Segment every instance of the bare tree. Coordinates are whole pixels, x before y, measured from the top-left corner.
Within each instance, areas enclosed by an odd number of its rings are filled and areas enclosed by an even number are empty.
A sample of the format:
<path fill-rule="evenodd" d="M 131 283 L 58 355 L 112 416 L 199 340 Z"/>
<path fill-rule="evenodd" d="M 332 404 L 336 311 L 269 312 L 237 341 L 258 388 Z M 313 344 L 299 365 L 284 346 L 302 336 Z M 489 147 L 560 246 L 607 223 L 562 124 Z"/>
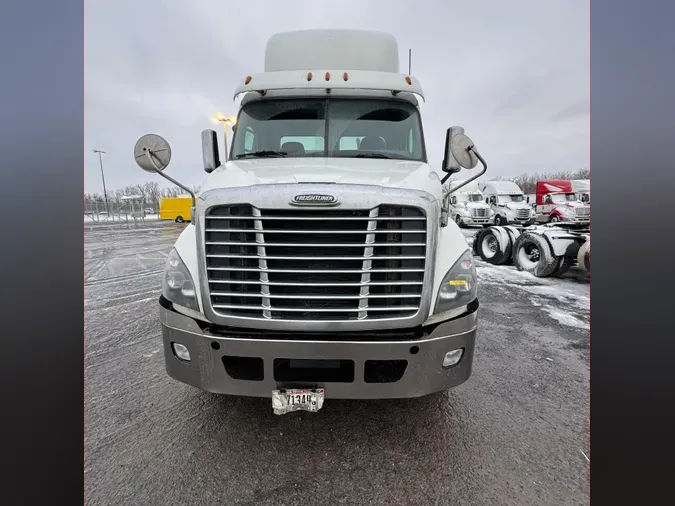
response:
<path fill-rule="evenodd" d="M 156 181 L 147 181 L 143 186 L 145 199 L 147 203 L 155 205 L 158 204 L 161 196 L 161 189 L 159 185 Z"/>

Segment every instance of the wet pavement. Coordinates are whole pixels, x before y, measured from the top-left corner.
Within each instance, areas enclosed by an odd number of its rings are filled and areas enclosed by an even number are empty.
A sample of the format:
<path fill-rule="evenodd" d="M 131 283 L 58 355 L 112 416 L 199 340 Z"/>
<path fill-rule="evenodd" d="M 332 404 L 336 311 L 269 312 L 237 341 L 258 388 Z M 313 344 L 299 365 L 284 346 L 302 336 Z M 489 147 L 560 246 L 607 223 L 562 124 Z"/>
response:
<path fill-rule="evenodd" d="M 454 390 L 420 399 L 381 401 L 326 401 L 321 412 L 274 416 L 270 400 L 217 396 L 174 381 L 165 374 L 157 305 L 165 259 L 183 226 L 148 223 L 141 225 L 92 225 L 85 228 L 86 417 L 85 493 L 87 505 L 372 504 L 569 505 L 589 503 L 589 395 L 588 328 L 589 284 L 582 272 L 574 268 L 563 278 L 538 279 L 509 267 L 493 267 L 478 261 L 480 310 L 477 348 L 471 379 Z"/>

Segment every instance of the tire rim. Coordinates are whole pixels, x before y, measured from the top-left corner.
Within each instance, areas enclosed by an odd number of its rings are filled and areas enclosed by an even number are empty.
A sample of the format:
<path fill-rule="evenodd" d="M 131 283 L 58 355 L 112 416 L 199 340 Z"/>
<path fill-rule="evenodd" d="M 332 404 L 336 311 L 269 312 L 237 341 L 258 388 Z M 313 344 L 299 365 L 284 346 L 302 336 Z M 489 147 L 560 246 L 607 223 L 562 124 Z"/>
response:
<path fill-rule="evenodd" d="M 551 222 L 554 223 L 556 223 L 560 221 L 559 217 L 556 215 L 555 215 L 551 218 Z"/>
<path fill-rule="evenodd" d="M 522 267 L 526 270 L 531 270 L 537 267 L 539 263 L 540 258 L 541 254 L 539 247 L 535 244 L 530 242 L 525 242 L 521 247 L 518 252 L 518 260 Z"/>
<path fill-rule="evenodd" d="M 483 238 L 481 245 L 482 252 L 486 258 L 491 258 L 495 256 L 497 252 L 498 248 L 498 243 L 497 239 L 493 234 L 489 234 L 488 236 Z"/>
<path fill-rule="evenodd" d="M 502 222 L 501 217 L 498 215 L 495 219 L 495 224 L 498 226 L 500 226 Z"/>

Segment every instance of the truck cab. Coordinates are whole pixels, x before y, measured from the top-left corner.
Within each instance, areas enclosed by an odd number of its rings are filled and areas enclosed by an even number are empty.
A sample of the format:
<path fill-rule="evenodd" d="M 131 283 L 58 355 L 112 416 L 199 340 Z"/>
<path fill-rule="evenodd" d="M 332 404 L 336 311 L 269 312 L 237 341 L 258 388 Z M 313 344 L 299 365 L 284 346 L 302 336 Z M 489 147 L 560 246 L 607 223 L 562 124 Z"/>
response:
<path fill-rule="evenodd" d="M 586 204 L 579 200 L 577 189 L 573 187 L 572 182 L 568 180 L 547 180 L 537 182 L 537 202 L 536 211 L 537 221 L 541 223 L 564 223 L 568 225 L 583 226 L 588 226 L 590 221 L 590 204 Z"/>
<path fill-rule="evenodd" d="M 494 214 L 489 205 L 485 203 L 483 195 L 480 190 L 478 183 L 475 181 L 465 185 L 458 191 L 449 196 L 448 208 L 450 213 L 450 219 L 456 223 L 459 227 L 470 226 L 488 226 L 490 223 L 490 219 Z M 463 180 L 450 181 L 450 188 L 453 189 L 466 182 Z"/>
<path fill-rule="evenodd" d="M 418 101 L 424 94 L 418 79 L 399 72 L 398 44 L 392 35 L 358 30 L 311 30 L 276 34 L 267 42 L 264 73 L 243 75 L 233 95 L 242 98 L 230 149 L 221 163 L 216 132 L 202 131 L 203 164 L 208 176 L 193 203 L 193 219 L 178 238 L 167 262 L 159 308 L 167 373 L 175 379 L 210 392 L 235 395 L 270 397 L 276 415 L 298 410 L 317 411 L 328 398 L 402 398 L 422 396 L 460 385 L 470 377 L 477 331 L 478 308 L 476 271 L 471 251 L 457 224 L 449 220 L 445 203 L 454 190 L 445 183 L 451 175 L 483 165 L 474 180 L 486 172 L 487 164 L 460 126 L 446 130 L 442 179 L 429 165 Z M 140 167 L 164 175 L 172 150 L 160 136 L 147 135 L 138 140 L 133 153 Z"/>
<path fill-rule="evenodd" d="M 590 206 L 590 180 L 571 180 L 572 189 L 579 201 L 589 206 Z"/>
<path fill-rule="evenodd" d="M 491 219 L 491 223 L 498 226 L 507 225 L 520 225 L 527 226 L 532 225 L 535 221 L 535 212 L 527 202 L 521 188 L 514 181 L 489 181 L 482 187 L 482 192 L 486 202 L 491 208 L 494 214 Z"/>

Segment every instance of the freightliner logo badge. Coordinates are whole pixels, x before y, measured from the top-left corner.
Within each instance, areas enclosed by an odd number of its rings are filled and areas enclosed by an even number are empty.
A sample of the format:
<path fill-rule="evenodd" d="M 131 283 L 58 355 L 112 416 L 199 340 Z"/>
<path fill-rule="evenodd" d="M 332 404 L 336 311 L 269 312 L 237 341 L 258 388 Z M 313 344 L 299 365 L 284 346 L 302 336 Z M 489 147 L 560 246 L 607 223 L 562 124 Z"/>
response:
<path fill-rule="evenodd" d="M 303 194 L 294 196 L 291 203 L 295 204 L 304 205 L 332 205 L 337 203 L 337 199 L 334 195 L 314 194 Z"/>

